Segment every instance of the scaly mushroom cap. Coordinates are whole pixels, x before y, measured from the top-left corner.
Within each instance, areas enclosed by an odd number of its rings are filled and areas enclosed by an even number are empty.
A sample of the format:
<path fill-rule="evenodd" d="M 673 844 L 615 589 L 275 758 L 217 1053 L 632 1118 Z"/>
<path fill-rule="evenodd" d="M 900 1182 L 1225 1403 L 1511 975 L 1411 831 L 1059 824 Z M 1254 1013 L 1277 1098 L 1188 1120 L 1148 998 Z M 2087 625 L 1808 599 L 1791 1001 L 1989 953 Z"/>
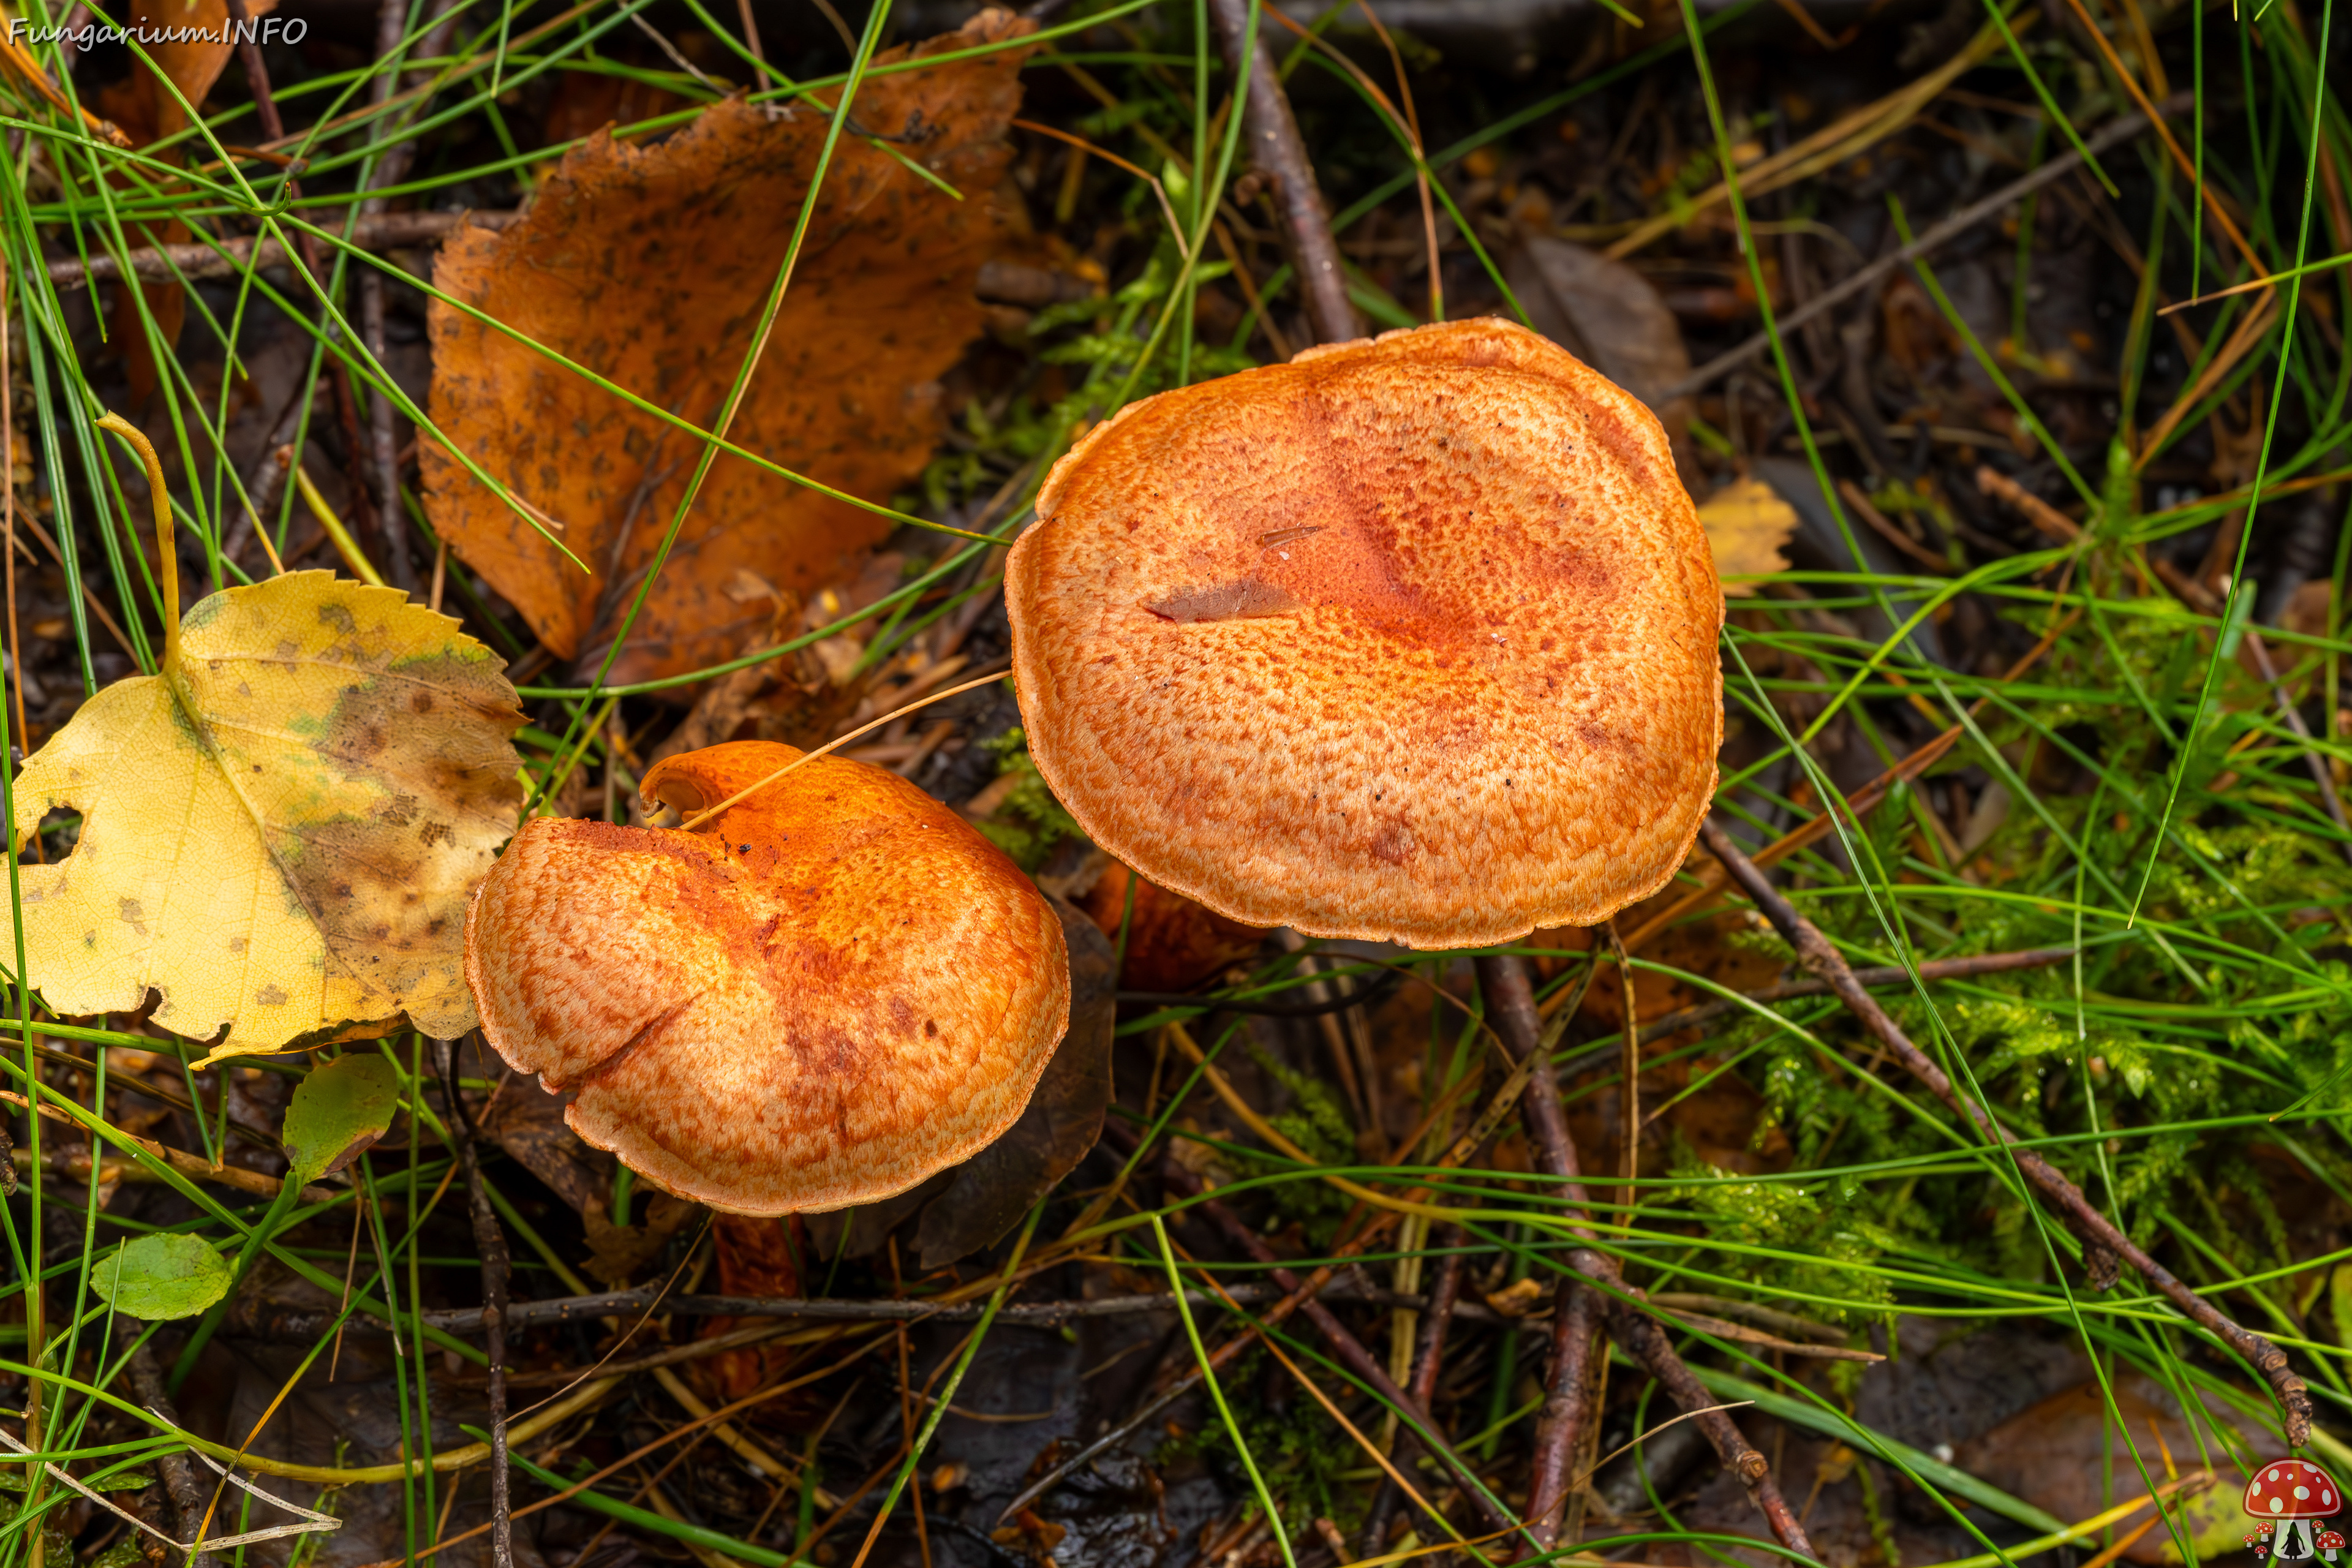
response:
<path fill-rule="evenodd" d="M 1713 794 L 1722 719 L 1717 646 L 1724 605 L 1708 546 L 1655 417 L 1638 401 L 1541 337 L 1503 321 L 1475 320 L 1391 333 L 1150 398 L 1096 428 L 1058 463 L 1038 496 L 1038 521 L 1012 550 L 1006 578 L 1019 697 L 1036 766 L 1091 838 L 1148 878 L 1245 923 L 1433 947 L 1494 943 L 1543 925 L 1592 924 L 1662 886 L 1685 858 Z"/>
<path fill-rule="evenodd" d="M 866 764 L 826 757 L 796 769 L 692 832 L 543 818 L 529 821 L 477 892 L 467 919 L 467 970 L 489 1041 L 509 1066 L 577 1095 L 565 1112 L 572 1130 L 669 1192 L 728 1212 L 763 1215 L 825 1210 L 887 1198 L 979 1152 L 1017 1120 L 1067 1026 L 1070 979 L 1064 934 L 1052 907 L 1001 851 L 908 781 Z M 803 753 L 777 743 L 745 741 L 671 757 L 648 771 L 642 790 L 691 815 L 771 774 Z"/>
<path fill-rule="evenodd" d="M 2279 1519 L 2326 1518 L 2339 1511 L 2342 1500 L 2340 1490 L 2324 1469 L 2305 1460 L 2288 1458 L 2272 1461 L 2257 1470 L 2248 1483 L 2243 1500 L 2244 1512 L 2260 1518 Z"/>

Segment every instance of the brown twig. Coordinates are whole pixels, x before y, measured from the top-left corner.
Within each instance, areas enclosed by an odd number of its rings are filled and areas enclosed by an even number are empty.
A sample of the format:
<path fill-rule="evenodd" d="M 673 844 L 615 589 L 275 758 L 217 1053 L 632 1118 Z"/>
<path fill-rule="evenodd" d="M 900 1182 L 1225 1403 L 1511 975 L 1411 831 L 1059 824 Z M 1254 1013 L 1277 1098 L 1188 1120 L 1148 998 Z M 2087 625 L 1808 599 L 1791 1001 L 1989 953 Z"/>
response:
<path fill-rule="evenodd" d="M 2009 505 L 2045 535 L 2061 543 L 2071 543 L 2081 537 L 2082 527 L 2012 479 L 1986 465 L 1979 465 L 1975 477 L 1979 491 Z"/>
<path fill-rule="evenodd" d="M 1461 1247 L 1463 1234 L 1457 1226 L 1444 1225 L 1433 1233 L 1432 1241 L 1442 1252 L 1421 1326 L 1421 1330 L 1407 1390 L 1422 1410 L 1432 1410 L 1446 1343 L 1459 1304 L 1466 1260 Z M 1370 1510 L 1361 1556 L 1377 1556 L 1384 1550 L 1389 1525 L 1402 1493 L 1393 1479 L 1383 1478 Z M 1400 1433 L 1393 1459 L 1400 1470 L 1411 1468 L 1413 1439 L 1409 1433 Z"/>
<path fill-rule="evenodd" d="M 1540 1171 L 1559 1182 L 1572 1235 L 1582 1244 L 1571 1247 L 1565 1261 L 1605 1299 L 1601 1310 L 1614 1341 L 1657 1380 L 1709 1438 L 1725 1468 L 1739 1479 L 1781 1545 L 1804 1557 L 1817 1557 L 1801 1523 L 1780 1493 L 1762 1454 L 1754 1448 L 1688 1371 L 1658 1325 L 1647 1314 L 1640 1293 L 1625 1283 L 1615 1260 L 1590 1245 L 1588 1202 L 1555 1074 L 1538 1069 L 1530 1078 L 1522 1106 Z M 1541 1048 L 1543 1027 L 1522 960 L 1507 954 L 1477 959 L 1478 978 L 1488 1005 L 1488 1016 L 1513 1055 L 1522 1060 Z M 1581 1424 L 1591 1414 L 1580 1409 L 1549 1435 L 1551 1451 L 1538 1451 L 1537 1466 L 1572 1465 Z M 1581 1368 L 1575 1385 L 1567 1384 L 1561 1366 L 1555 1365 L 1550 1382 L 1553 1391 L 1581 1386 Z"/>
<path fill-rule="evenodd" d="M 1784 336 L 1874 286 L 1893 270 L 1932 252 L 2076 168 L 2083 162 L 2081 153 L 2071 149 L 1937 223 L 1906 245 L 1863 267 L 1776 321 L 1777 331 Z M 1771 346 L 1772 333 L 1761 331 L 1735 348 L 1709 361 L 1660 395 L 1661 404 L 1698 392 Z M 2094 156 L 2140 133 L 2150 123 L 2146 116 L 2133 111 L 2116 119 L 2085 142 Z M 2194 95 L 2183 94 L 2168 99 L 2159 108 L 2166 115 L 2179 113 L 2193 105 Z"/>
<path fill-rule="evenodd" d="M 2050 1202 L 2084 1247 L 2085 1265 L 2095 1279 L 2111 1271 L 2115 1258 L 2128 1264 L 2189 1318 L 2239 1353 L 2269 1383 L 2286 1416 L 2284 1435 L 2290 1449 L 2308 1441 L 2312 1405 L 2306 1385 L 2278 1346 L 2231 1321 L 2160 1265 L 2094 1206 L 2079 1188 L 2037 1152 L 2015 1146 L 2015 1139 L 1979 1106 L 1960 1093 L 1941 1068 L 1915 1045 L 1856 978 L 1843 958 L 1814 925 L 1803 917 L 1718 826 L 1709 821 L 1701 828 L 1701 841 L 1798 954 L 1800 963 L 1827 983 L 1876 1039 L 1942 1102 L 1985 1138 L 2006 1145 L 2017 1169 Z"/>
<path fill-rule="evenodd" d="M 454 1042 L 436 1038 L 434 1043 L 452 1138 L 467 1184 L 474 1236 L 480 1256 L 484 1300 L 481 1317 L 488 1373 L 487 1395 L 490 1454 L 492 1555 L 494 1568 L 514 1568 L 508 1451 L 504 1316 L 508 1309 L 510 1260 L 508 1245 L 481 1175 L 475 1148 L 475 1130 L 458 1087 Z"/>
<path fill-rule="evenodd" d="M 275 1198 L 284 1185 L 282 1179 L 235 1165 L 215 1165 L 195 1155 L 134 1134 L 123 1134 L 131 1142 L 184 1177 L 197 1181 L 209 1182 L 260 1196 Z M 314 1185 L 302 1188 L 301 1198 L 306 1205 L 331 1202 L 348 1194 L 348 1190 Z M 55 1105 L 44 1102 L 39 1112 L 51 1120 L 79 1129 L 81 1125 Z M 0 1102 L 23 1110 L 26 1105 L 26 1097 L 14 1091 L 0 1089 Z M 70 1154 L 76 1173 L 89 1174 L 88 1153 Z M 30 1161 L 30 1149 L 16 1148 L 13 1152 L 17 1163 Z"/>
<path fill-rule="evenodd" d="M 393 403 L 386 392 L 370 389 L 368 438 L 373 471 L 378 528 L 391 584 L 412 595 L 418 584 L 409 548 L 407 521 L 400 489 L 399 444 Z M 381 268 L 363 265 L 357 271 L 362 346 L 388 380 L 385 329 L 385 280 Z M 384 151 L 363 186 L 378 191 L 400 184 L 416 148 L 413 136 L 404 136 Z M 376 52 L 379 60 L 399 57 L 409 9 L 404 0 L 383 0 L 379 10 Z M 380 72 L 372 85 L 371 100 L 382 110 L 400 82 L 397 69 Z M 387 197 L 367 194 L 361 202 L 361 216 L 380 216 L 387 206 Z M 447 9 L 447 0 L 436 0 L 436 12 Z"/>
<path fill-rule="evenodd" d="M 51 281 L 61 289 L 119 279 L 127 272 L 142 281 L 166 282 L 236 277 L 249 267 L 257 269 L 287 264 L 289 258 L 281 241 L 247 237 L 210 243 L 195 242 L 137 248 L 119 258 L 110 254 L 54 259 L 47 266 Z M 349 243 L 367 251 L 394 249 L 432 242 L 461 226 L 502 229 L 520 220 L 520 213 L 496 210 L 474 212 L 407 212 L 362 216 L 354 225 Z"/>
<path fill-rule="evenodd" d="M 1898 784 L 1917 779 L 1967 734 L 1966 722 L 1953 724 L 1845 798 L 1849 812 L 1856 817 L 1873 809 Z M 1724 879 L 1709 879 L 1648 919 L 1624 940 L 1628 950 L 1636 950 L 1675 921 L 1715 900 L 1726 889 Z M 1760 849 L 1755 858 L 1759 865 L 1771 864 L 1829 835 L 1837 818 L 1826 809 Z M 1999 678 L 2003 685 L 2019 679 L 2055 646 L 2059 637 L 2079 611 L 2060 615 L 2053 612 L 2050 626 L 2034 645 Z M 1967 711 L 1972 720 L 1993 700 L 1990 694 L 1978 698 Z M 1565 998 L 1563 992 L 1545 1005 L 1548 1011 Z"/>
<path fill-rule="evenodd" d="M 1589 1426 L 1592 1358 L 1602 1325 L 1601 1298 L 1572 1275 L 1561 1279 L 1550 1321 L 1550 1369 L 1535 1430 L 1527 1510 L 1528 1521 L 1543 1551 L 1558 1546 L 1572 1495 L 1571 1474 Z"/>
<path fill-rule="evenodd" d="M 175 1533 L 192 1542 L 205 1515 L 209 1500 L 185 1451 L 175 1448 L 158 1456 L 156 1464 L 175 1514 Z M 139 1343 L 129 1358 L 128 1370 L 134 1396 L 168 1426 L 178 1428 L 182 1424 L 166 1388 L 162 1368 L 150 1343 Z M 200 1551 L 187 1555 L 183 1568 L 216 1568 L 216 1560 L 208 1552 Z M 132 1329 L 118 1337 L 136 1341 L 139 1331 Z"/>
<path fill-rule="evenodd" d="M 998 1517 L 1000 1524 L 1100 1455 L 1120 1446 L 1161 1410 L 1201 1385 L 1205 1373 L 1196 1369 L 1146 1402 L 1128 1420 L 1061 1461 L 1028 1485 L 1005 1506 Z M 1261 1325 L 1269 1328 L 1280 1324 L 1340 1276 L 1341 1268 L 1336 1260 L 1318 1268 L 1305 1280 L 1284 1287 L 1287 1293 L 1263 1316 Z M 1223 1371 L 1259 1339 L 1260 1326 L 1251 1326 L 1235 1334 L 1209 1354 L 1208 1372 Z M 1335 1258 L 1364 1249 L 1391 1226 L 1398 1216 L 1391 1213 L 1379 1215 L 1357 1236 L 1336 1249 Z M 1114 1120 L 1104 1124 L 1104 1140 L 1125 1153 L 1132 1154 L 1138 1144 L 1134 1135 Z"/>
<path fill-rule="evenodd" d="M 1415 1435 L 1431 1453 L 1461 1478 L 1471 1495 L 1485 1498 L 1472 1465 L 1439 1436 L 1426 1407 L 1396 1384 L 1370 1351 L 1320 1300 L 1309 1297 L 1302 1300 L 1301 1310 L 1323 1338 L 1343 1367 L 1421 1429 Z M 1302 1287 L 1297 1276 L 1280 1265 L 1279 1258 L 1255 1231 L 1219 1200 L 1205 1196 L 1197 1176 L 1171 1159 L 1161 1162 L 1161 1179 L 1171 1192 L 1187 1198 L 1200 1198 L 1196 1209 L 1223 1232 L 1229 1241 L 1268 1269 L 1271 1279 L 1282 1289 L 1295 1292 Z M 1498 1527 L 1511 1529 L 1518 1522 L 1490 1506 L 1486 1510 Z"/>
<path fill-rule="evenodd" d="M 1262 40 L 1251 37 L 1249 0 L 1210 0 L 1226 59 L 1238 69 L 1246 54 L 1248 73 L 1244 121 L 1254 166 L 1273 176 L 1296 270 L 1317 338 L 1325 344 L 1349 341 L 1363 333 L 1347 292 L 1345 276 L 1315 174 L 1289 104 Z"/>
<path fill-rule="evenodd" d="M 1720 998 L 1667 1014 L 1645 1026 L 1652 1037 L 1658 1039 L 1756 1003 L 1767 1003 L 1823 994 L 1832 989 L 1826 981 L 1811 978 L 1786 981 L 1740 994 L 1738 998 Z M 1916 967 L 1920 980 L 1932 982 L 2049 966 L 2072 957 L 2077 950 L 2071 947 L 2052 947 L 1923 962 Z M 1912 973 L 1896 964 L 1854 971 L 1858 983 L 1872 987 L 1907 984 Z"/>

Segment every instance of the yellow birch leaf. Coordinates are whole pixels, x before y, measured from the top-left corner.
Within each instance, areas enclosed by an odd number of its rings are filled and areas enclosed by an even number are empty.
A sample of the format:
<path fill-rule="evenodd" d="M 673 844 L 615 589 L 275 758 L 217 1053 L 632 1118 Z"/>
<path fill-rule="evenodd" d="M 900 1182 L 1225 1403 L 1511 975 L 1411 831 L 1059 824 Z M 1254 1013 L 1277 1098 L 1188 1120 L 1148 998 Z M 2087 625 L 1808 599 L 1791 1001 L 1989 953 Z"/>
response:
<path fill-rule="evenodd" d="M 1750 478 L 1727 485 L 1697 509 L 1699 520 L 1707 538 L 1727 595 L 1751 595 L 1757 591 L 1755 584 L 1728 581 L 1733 576 L 1759 576 L 1786 570 L 1789 564 L 1782 551 L 1800 521 L 1795 510 L 1766 483 Z"/>
<path fill-rule="evenodd" d="M 349 1024 L 407 1018 L 428 1035 L 454 1037 L 477 1022 L 462 973 L 464 904 L 516 826 L 522 795 L 511 737 L 523 720 L 499 659 L 445 617 L 399 595 L 314 570 L 212 595 L 191 609 L 159 676 L 128 678 L 102 690 L 28 762 L 15 788 L 16 845 L 52 810 L 81 811 L 79 842 L 62 863 L 20 869 L 29 975 L 49 1007 L 62 1016 L 135 1011 L 152 986 L 162 997 L 153 1020 L 181 1036 L 215 1043 L 214 1056 L 267 1053 L 317 1040 Z"/>

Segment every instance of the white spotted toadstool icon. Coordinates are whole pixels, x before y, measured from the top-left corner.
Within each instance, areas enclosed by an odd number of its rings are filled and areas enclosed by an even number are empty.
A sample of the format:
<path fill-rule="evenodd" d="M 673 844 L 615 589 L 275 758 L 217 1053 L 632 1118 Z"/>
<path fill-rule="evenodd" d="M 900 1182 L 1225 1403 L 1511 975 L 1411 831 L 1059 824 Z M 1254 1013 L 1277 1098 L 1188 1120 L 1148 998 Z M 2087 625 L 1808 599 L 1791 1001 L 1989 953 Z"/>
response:
<path fill-rule="evenodd" d="M 2242 1500 L 2245 1513 L 2278 1525 L 2273 1552 L 2277 1562 L 2309 1561 L 2319 1554 L 2315 1525 L 2338 1512 L 2344 1505 L 2340 1490 L 2326 1471 L 2307 1461 L 2285 1458 L 2264 1464 L 2250 1479 Z"/>
<path fill-rule="evenodd" d="M 2347 1545 L 2346 1538 L 2336 1531 L 2331 1529 L 2320 1532 L 2317 1538 L 2318 1551 L 2323 1559 L 2330 1563 L 2336 1562 L 2340 1552 L 2344 1551 Z"/>

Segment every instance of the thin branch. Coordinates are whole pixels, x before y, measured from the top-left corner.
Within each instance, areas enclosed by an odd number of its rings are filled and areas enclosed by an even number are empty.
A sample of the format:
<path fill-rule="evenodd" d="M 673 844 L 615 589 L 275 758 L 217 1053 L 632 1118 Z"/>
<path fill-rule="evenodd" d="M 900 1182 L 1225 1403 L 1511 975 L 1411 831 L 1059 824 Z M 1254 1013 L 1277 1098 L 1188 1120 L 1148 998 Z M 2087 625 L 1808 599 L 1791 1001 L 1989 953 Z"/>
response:
<path fill-rule="evenodd" d="M 437 1039 L 433 1043 L 443 1084 L 450 1129 L 468 1189 L 475 1241 L 480 1254 L 484 1302 L 479 1320 L 486 1337 L 493 1555 L 494 1568 L 514 1568 L 508 1447 L 504 1319 L 508 1310 L 511 1265 L 508 1244 L 483 1181 L 475 1147 L 475 1128 L 465 1106 L 456 1073 L 454 1042 Z"/>
<path fill-rule="evenodd" d="M 1738 1477 L 1782 1546 L 1806 1558 L 1817 1557 L 1803 1529 L 1772 1479 L 1769 1462 L 1754 1448 L 1685 1366 L 1663 1331 L 1648 1315 L 1642 1294 L 1625 1283 L 1615 1259 L 1588 1245 L 1570 1248 L 1568 1265 L 1607 1297 L 1603 1311 L 1613 1339 L 1656 1379 L 1706 1435 L 1726 1468 Z M 1541 1171 L 1558 1180 L 1569 1209 L 1572 1235 L 1583 1242 L 1591 1240 L 1577 1153 L 1553 1072 L 1537 1071 L 1530 1078 L 1522 1106 Z M 1513 1055 L 1522 1060 L 1541 1048 L 1543 1030 L 1523 961 L 1510 954 L 1478 959 L 1478 976 L 1493 1024 Z M 1553 1439 L 1570 1457 L 1575 1452 L 1572 1431 Z M 1552 1385 L 1558 1389 L 1562 1380 L 1556 1367 Z"/>
<path fill-rule="evenodd" d="M 2071 149 L 1941 221 L 1906 245 L 1868 264 L 1778 320 L 1777 328 L 1783 337 L 1877 283 L 1889 273 L 1937 249 L 1981 223 L 1999 215 L 2028 195 L 2068 174 L 2084 162 L 2081 153 Z M 1734 349 L 1717 356 L 1659 395 L 1659 403 L 1669 402 L 1702 390 L 1771 346 L 1771 334 L 1760 331 Z M 2085 143 L 2094 156 L 2142 132 L 2150 123 L 2145 115 L 2133 111 L 2116 119 Z M 2177 94 L 2158 106 L 2166 116 L 2183 112 L 2194 104 L 2193 94 Z"/>
<path fill-rule="evenodd" d="M 47 265 L 51 281 L 61 289 L 118 279 L 128 270 L 142 281 L 165 282 L 236 277 L 250 267 L 256 269 L 286 265 L 289 259 L 282 242 L 249 237 L 212 243 L 194 242 L 134 249 L 120 259 L 111 254 L 95 254 L 85 262 L 78 258 L 60 258 Z M 461 225 L 499 230 L 520 220 L 520 212 L 492 210 L 487 211 L 385 213 L 360 217 L 352 228 L 350 243 L 363 250 L 388 250 L 433 242 Z M 298 235 L 298 246 L 310 236 Z"/>
<path fill-rule="evenodd" d="M 1973 1100 L 1960 1093 L 1944 1071 L 1915 1044 L 1862 984 L 1833 945 L 1770 882 L 1719 826 L 1710 820 L 1702 827 L 1700 839 L 1796 952 L 1802 966 L 1825 981 L 1874 1037 L 1943 1103 L 1989 1141 L 2006 1145 L 2017 1169 L 2053 1205 L 2084 1246 L 2085 1265 L 2095 1279 L 2110 1272 L 2115 1259 L 2127 1263 L 2189 1318 L 2234 1350 L 2267 1381 L 2285 1414 L 2284 1435 L 2289 1448 L 2299 1448 L 2308 1442 L 2313 1405 L 2306 1385 L 2280 1348 L 2227 1318 L 2168 1270 L 2095 1208 L 2077 1186 L 2037 1152 L 2022 1147 Z"/>
<path fill-rule="evenodd" d="M 1269 50 L 1250 34 L 1251 0 L 1209 0 L 1228 63 L 1238 68 L 1245 52 L 1249 62 L 1244 121 L 1253 164 L 1274 178 L 1288 241 L 1316 336 L 1323 343 L 1345 342 L 1362 336 L 1362 328 L 1346 291 L 1345 276 L 1315 174 L 1286 96 L 1272 67 Z"/>

